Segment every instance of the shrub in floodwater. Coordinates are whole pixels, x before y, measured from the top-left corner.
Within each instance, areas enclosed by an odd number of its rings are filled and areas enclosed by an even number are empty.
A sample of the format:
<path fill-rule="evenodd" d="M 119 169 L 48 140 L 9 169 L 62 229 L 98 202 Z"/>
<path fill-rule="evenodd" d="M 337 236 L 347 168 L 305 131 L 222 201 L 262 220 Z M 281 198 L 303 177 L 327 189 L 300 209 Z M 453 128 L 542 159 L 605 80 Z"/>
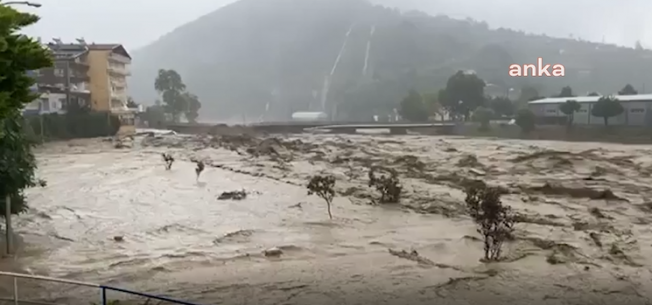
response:
<path fill-rule="evenodd" d="M 368 174 L 370 187 L 375 187 L 378 192 L 380 192 L 381 196 L 380 203 L 396 203 L 399 201 L 402 188 L 396 172 L 392 171 L 391 172 L 390 176 L 382 175 L 381 174 L 379 178 L 375 175 L 375 171 L 372 169 Z"/>
<path fill-rule="evenodd" d="M 309 196 L 315 194 L 326 201 L 328 210 L 329 218 L 332 219 L 331 204 L 335 194 L 334 188 L 335 184 L 335 178 L 332 176 L 322 176 L 318 175 L 311 178 L 307 187 Z"/>
<path fill-rule="evenodd" d="M 484 259 L 488 261 L 494 261 L 500 258 L 502 246 L 504 242 L 512 237 L 512 235 L 515 218 L 509 206 L 504 206 L 500 199 L 502 193 L 499 188 L 487 187 L 473 187 L 466 190 L 466 203 L 468 212 L 478 227 L 477 232 L 483 235 L 484 245 Z"/>
<path fill-rule="evenodd" d="M 165 167 L 166 170 L 170 170 L 175 160 L 174 159 L 171 154 L 166 153 L 162 153 L 162 156 L 165 163 L 166 164 Z"/>

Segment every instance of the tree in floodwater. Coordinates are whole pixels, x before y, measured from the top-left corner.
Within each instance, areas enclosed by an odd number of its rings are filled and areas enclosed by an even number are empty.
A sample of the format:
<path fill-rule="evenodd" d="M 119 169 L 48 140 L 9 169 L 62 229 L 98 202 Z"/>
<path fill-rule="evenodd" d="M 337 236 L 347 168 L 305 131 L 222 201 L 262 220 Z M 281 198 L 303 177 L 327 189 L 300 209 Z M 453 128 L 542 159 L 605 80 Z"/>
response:
<path fill-rule="evenodd" d="M 334 188 L 335 184 L 335 178 L 332 176 L 322 176 L 318 175 L 311 178 L 307 187 L 309 196 L 315 194 L 321 198 L 326 201 L 329 217 L 332 220 L 331 204 L 335 194 Z"/>
<path fill-rule="evenodd" d="M 52 58 L 49 50 L 36 40 L 21 33 L 22 28 L 38 23 L 39 17 L 33 14 L 20 12 L 6 5 L 0 5 L 0 61 L 0 114 L 0 215 L 6 217 L 6 197 L 11 199 L 11 214 L 17 214 L 26 210 L 27 206 L 24 195 L 24 190 L 29 187 L 39 186 L 45 186 L 45 181 L 37 179 L 35 173 L 37 166 L 32 149 L 34 143 L 29 140 L 23 131 L 23 119 L 21 112 L 25 105 L 37 99 L 38 95 L 33 93 L 31 89 L 35 82 L 34 78 L 30 77 L 27 72 L 53 66 Z"/>
<path fill-rule="evenodd" d="M 497 188 L 487 187 L 475 187 L 467 190 L 465 202 L 467 207 L 467 211 L 477 226 L 477 231 L 482 235 L 484 244 L 484 259 L 487 261 L 495 261 L 500 259 L 502 250 L 503 243 L 511 238 L 514 228 L 515 218 L 510 207 L 503 205 L 501 199 L 501 190 Z"/>

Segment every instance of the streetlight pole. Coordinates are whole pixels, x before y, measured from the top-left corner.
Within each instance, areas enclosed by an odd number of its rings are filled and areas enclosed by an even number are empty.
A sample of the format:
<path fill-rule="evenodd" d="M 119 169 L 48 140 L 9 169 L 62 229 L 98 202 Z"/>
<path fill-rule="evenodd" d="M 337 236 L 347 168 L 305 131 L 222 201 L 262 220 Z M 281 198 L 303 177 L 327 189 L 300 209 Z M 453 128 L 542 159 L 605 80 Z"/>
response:
<path fill-rule="evenodd" d="M 38 3 L 27 1 L 11 1 L 7 2 L 0 2 L 0 5 L 25 5 L 33 7 L 38 8 L 42 6 L 40 3 Z"/>

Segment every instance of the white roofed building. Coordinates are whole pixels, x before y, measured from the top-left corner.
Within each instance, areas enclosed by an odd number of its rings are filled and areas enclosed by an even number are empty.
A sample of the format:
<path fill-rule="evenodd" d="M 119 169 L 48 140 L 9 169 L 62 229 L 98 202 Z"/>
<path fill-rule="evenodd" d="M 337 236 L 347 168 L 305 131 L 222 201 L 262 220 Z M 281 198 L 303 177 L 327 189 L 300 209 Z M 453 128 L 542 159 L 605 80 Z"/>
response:
<path fill-rule="evenodd" d="M 292 114 L 292 120 L 295 121 L 309 122 L 326 121 L 328 120 L 328 116 L 326 113 L 322 112 L 296 112 Z"/>
<path fill-rule="evenodd" d="M 596 103 L 602 96 L 579 96 L 577 97 L 563 97 L 546 98 L 529 102 L 528 107 L 540 120 L 549 122 L 556 121 L 563 121 L 566 115 L 559 110 L 559 106 L 569 100 L 577 101 L 581 106 L 580 110 L 574 114 L 573 124 L 600 125 L 604 124 L 603 118 L 592 116 L 591 113 L 592 105 Z M 625 111 L 620 115 L 609 119 L 609 125 L 649 126 L 652 126 L 652 94 L 640 94 L 638 95 L 615 95 L 613 97 L 620 101 Z"/>

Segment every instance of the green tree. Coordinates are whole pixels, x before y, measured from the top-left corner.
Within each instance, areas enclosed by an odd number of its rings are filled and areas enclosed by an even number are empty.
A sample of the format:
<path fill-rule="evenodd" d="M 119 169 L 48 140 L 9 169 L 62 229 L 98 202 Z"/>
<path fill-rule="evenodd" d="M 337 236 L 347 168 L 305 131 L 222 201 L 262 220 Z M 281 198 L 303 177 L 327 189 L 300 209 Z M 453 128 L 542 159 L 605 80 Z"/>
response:
<path fill-rule="evenodd" d="M 612 117 L 618 116 L 624 112 L 624 108 L 616 98 L 609 96 L 603 96 L 594 104 L 591 110 L 591 114 L 596 117 L 602 117 L 604 121 L 604 125 L 608 127 L 608 119 Z"/>
<path fill-rule="evenodd" d="M 198 113 L 200 108 L 201 108 L 201 103 L 196 95 L 186 92 L 185 91 L 182 95 L 185 100 L 185 104 L 187 105 L 187 108 L 185 112 L 185 116 L 189 123 L 196 123 L 199 115 Z"/>
<path fill-rule="evenodd" d="M 503 117 L 513 117 L 515 110 L 515 104 L 509 99 L 505 97 L 496 97 L 488 99 L 488 107 L 497 115 Z"/>
<path fill-rule="evenodd" d="M 637 95 L 638 93 L 631 84 L 627 84 L 617 93 L 620 95 Z"/>
<path fill-rule="evenodd" d="M 130 108 L 138 108 L 139 105 L 136 103 L 135 102 L 132 97 L 128 97 L 127 102 L 127 107 Z"/>
<path fill-rule="evenodd" d="M 560 105 L 559 106 L 559 110 L 567 116 L 567 126 L 570 130 L 573 124 L 574 116 L 575 112 L 578 112 L 581 108 L 581 106 L 577 101 L 573 100 L 567 100 L 566 102 Z"/>
<path fill-rule="evenodd" d="M 35 170 L 37 166 L 32 150 L 33 142 L 29 141 L 23 131 L 21 109 L 27 104 L 39 97 L 32 93 L 30 88 L 35 82 L 33 78 L 27 75 L 27 71 L 31 71 L 53 66 L 50 52 L 37 41 L 20 33 L 21 29 L 38 22 L 39 16 L 27 13 L 19 12 L 5 5 L 0 5 L 0 127 L 0 200 L 0 216 L 6 216 L 5 209 L 7 196 L 11 199 L 12 209 L 12 214 L 17 214 L 27 209 L 27 204 L 23 193 L 26 188 L 45 184 L 44 181 L 36 179 Z"/>
<path fill-rule="evenodd" d="M 566 86 L 562 88 L 560 94 L 556 96 L 559 97 L 573 97 L 576 95 L 574 95 L 571 87 L 570 86 Z"/>
<path fill-rule="evenodd" d="M 534 113 L 529 109 L 524 108 L 519 110 L 516 114 L 515 120 L 515 124 L 521 128 L 524 133 L 528 133 L 534 130 L 536 126 L 536 117 Z"/>
<path fill-rule="evenodd" d="M 489 130 L 489 126 L 490 122 L 494 115 L 494 113 L 491 109 L 484 107 L 478 107 L 473 113 L 473 118 L 476 122 L 480 123 L 480 130 L 485 130 L 483 131 Z"/>
<path fill-rule="evenodd" d="M 410 90 L 408 96 L 401 101 L 399 110 L 399 114 L 405 119 L 412 122 L 423 122 L 428 120 L 428 110 L 422 96 L 418 92 L 414 90 Z"/>
<path fill-rule="evenodd" d="M 520 91 L 520 94 L 518 99 L 517 102 L 519 106 L 527 106 L 527 102 L 539 99 L 541 98 L 537 89 L 531 86 L 523 86 Z"/>
<path fill-rule="evenodd" d="M 423 100 L 428 110 L 428 114 L 431 115 L 439 116 L 442 121 L 444 119 L 443 110 L 441 105 L 439 102 L 439 97 L 437 93 L 428 93 L 423 95 Z"/>
<path fill-rule="evenodd" d="M 484 94 L 485 82 L 475 74 L 459 71 L 449 78 L 445 89 L 445 93 L 441 95 L 440 103 L 450 114 L 463 116 L 466 119 L 468 119 L 470 112 L 483 105 L 485 100 Z"/>
<path fill-rule="evenodd" d="M 185 112 L 188 108 L 186 104 L 186 99 L 182 96 L 186 88 L 180 75 L 174 70 L 170 70 L 160 69 L 154 85 L 156 90 L 162 95 L 163 102 L 165 103 L 165 109 L 166 113 L 170 114 L 174 122 L 178 122 L 181 114 Z"/>

